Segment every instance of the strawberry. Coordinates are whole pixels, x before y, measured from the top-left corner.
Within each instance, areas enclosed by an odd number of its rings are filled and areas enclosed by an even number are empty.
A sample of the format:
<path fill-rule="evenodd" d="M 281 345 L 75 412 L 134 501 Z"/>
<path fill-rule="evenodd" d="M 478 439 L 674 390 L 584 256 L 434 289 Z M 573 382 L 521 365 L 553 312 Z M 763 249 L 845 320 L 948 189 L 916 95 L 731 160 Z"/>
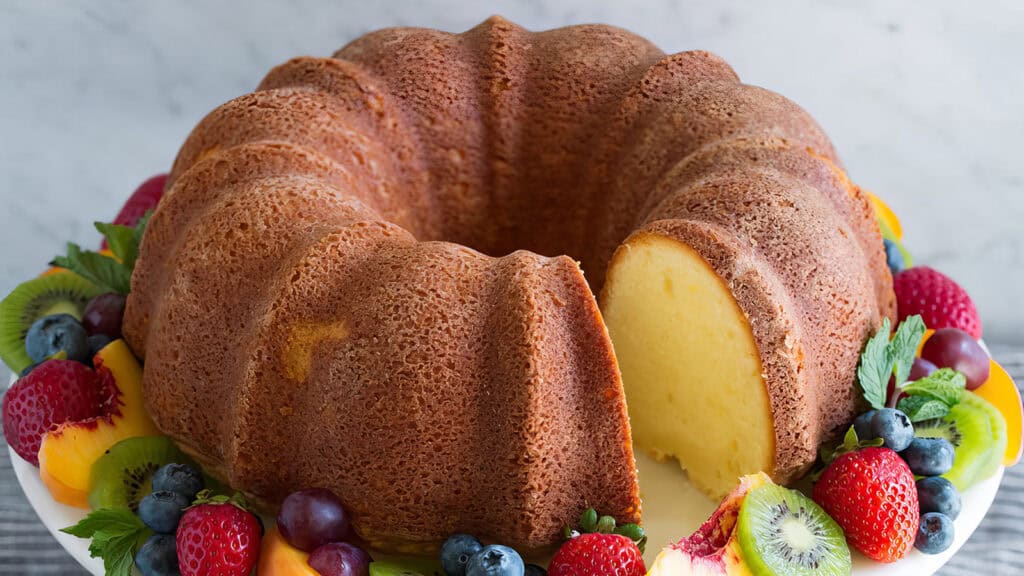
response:
<path fill-rule="evenodd" d="M 18 455 L 35 466 L 39 465 L 38 455 L 43 435 L 47 432 L 66 422 L 82 421 L 99 416 L 102 412 L 105 397 L 100 379 L 92 369 L 78 362 L 67 360 L 49 360 L 37 367 L 26 376 L 17 381 L 5 394 L 3 400 L 3 432 L 8 443 Z"/>
<path fill-rule="evenodd" d="M 896 295 L 898 316 L 901 321 L 910 315 L 920 314 L 929 329 L 958 328 L 971 334 L 976 340 L 982 336 L 982 324 L 974 303 L 965 290 L 949 277 L 929 267 L 920 266 L 911 268 L 900 273 L 894 278 L 894 290 Z"/>
<path fill-rule="evenodd" d="M 914 477 L 906 463 L 891 448 L 869 447 L 840 455 L 826 468 L 813 489 L 813 498 L 843 529 L 849 543 L 868 557 L 880 562 L 893 562 L 903 557 L 912 548 L 919 524 L 919 506 Z"/>
<path fill-rule="evenodd" d="M 548 576 L 588 576 L 598 574 L 609 576 L 644 576 L 646 571 L 641 552 L 634 541 L 627 537 L 618 534 L 586 533 L 572 538 L 563 544 L 552 560 L 548 572 Z"/>
<path fill-rule="evenodd" d="M 168 178 L 168 174 L 159 174 L 144 181 L 134 192 L 120 210 L 113 222 L 115 224 L 134 227 L 147 211 L 154 209 L 163 196 L 165 186 Z M 105 238 L 101 246 L 104 250 L 108 247 Z"/>
<path fill-rule="evenodd" d="M 243 500 L 240 495 L 230 498 L 223 496 L 210 497 L 210 491 L 204 491 L 197 496 L 196 504 L 187 510 L 180 520 L 176 534 L 176 544 L 179 567 L 182 576 L 247 576 L 256 564 L 260 550 L 262 529 L 257 518 L 245 509 Z"/>

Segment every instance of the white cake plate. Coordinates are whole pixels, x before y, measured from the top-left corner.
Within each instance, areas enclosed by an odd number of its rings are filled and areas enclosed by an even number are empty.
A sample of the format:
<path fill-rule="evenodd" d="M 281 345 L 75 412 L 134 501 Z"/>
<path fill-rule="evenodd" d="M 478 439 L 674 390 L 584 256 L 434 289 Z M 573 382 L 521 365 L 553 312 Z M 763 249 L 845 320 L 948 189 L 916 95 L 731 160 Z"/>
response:
<path fill-rule="evenodd" d="M 645 560 L 649 566 L 664 546 L 690 534 L 706 520 L 719 504 L 697 491 L 675 461 L 660 463 L 638 452 L 637 459 L 643 508 L 643 522 L 648 538 Z M 953 544 L 945 553 L 928 556 L 913 549 L 903 560 L 893 564 L 878 564 L 854 551 L 853 574 L 857 576 L 888 576 L 903 575 L 926 576 L 933 574 L 955 554 L 977 528 L 990 507 L 998 490 L 1004 471 L 1002 466 L 993 477 L 976 485 L 964 493 L 962 511 L 955 523 L 956 532 Z M 37 469 L 22 459 L 9 447 L 9 456 L 20 486 L 42 522 L 63 548 L 88 571 L 97 576 L 104 575 L 102 560 L 89 556 L 88 541 L 60 532 L 64 528 L 75 524 L 86 515 L 86 511 L 55 502 L 42 482 Z"/>

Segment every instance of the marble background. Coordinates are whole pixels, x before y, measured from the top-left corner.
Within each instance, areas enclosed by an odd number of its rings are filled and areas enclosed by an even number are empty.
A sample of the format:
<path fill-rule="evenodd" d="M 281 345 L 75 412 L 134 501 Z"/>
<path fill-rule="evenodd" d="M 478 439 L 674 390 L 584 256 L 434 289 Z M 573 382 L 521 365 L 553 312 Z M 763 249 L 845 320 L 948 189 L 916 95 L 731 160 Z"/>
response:
<path fill-rule="evenodd" d="M 490 3 L 455 0 L 408 2 L 192 2 L 0 2 L 0 213 L 0 295 L 35 273 L 70 239 L 91 246 L 97 241 L 90 222 L 113 217 L 124 198 L 148 175 L 167 169 L 186 134 L 205 113 L 224 101 L 251 90 L 270 67 L 298 54 L 326 55 L 363 32 L 387 25 L 419 25 L 461 31 L 496 12 L 533 29 L 585 22 L 612 22 L 651 38 L 667 51 L 706 48 L 725 56 L 746 81 L 774 89 L 806 107 L 832 136 L 854 180 L 886 197 L 904 220 L 907 242 L 919 260 L 945 270 L 967 287 L 980 306 L 990 341 L 1019 339 L 1024 315 L 1018 296 L 1024 277 L 1024 205 L 1021 136 L 1024 132 L 1024 74 L 1019 73 L 1024 47 L 1024 3 L 1014 0 L 969 3 L 953 0 L 918 2 L 811 0 L 783 3 L 727 1 L 509 1 Z"/>

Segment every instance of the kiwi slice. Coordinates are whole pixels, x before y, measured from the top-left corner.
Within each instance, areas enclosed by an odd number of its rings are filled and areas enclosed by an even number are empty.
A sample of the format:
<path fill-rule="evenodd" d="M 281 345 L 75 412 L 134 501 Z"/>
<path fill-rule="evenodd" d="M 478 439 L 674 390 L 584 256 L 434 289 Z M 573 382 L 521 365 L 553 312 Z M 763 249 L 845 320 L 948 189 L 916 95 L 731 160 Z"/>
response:
<path fill-rule="evenodd" d="M 1000 465 L 1007 442 L 1006 424 L 1003 415 L 988 401 L 969 391 L 965 391 L 959 404 L 953 406 L 948 414 L 942 418 L 915 424 L 915 435 L 922 437 L 944 437 L 951 441 L 955 448 L 953 468 L 943 476 L 955 485 L 961 492 L 996 473 Z"/>
<path fill-rule="evenodd" d="M 402 560 L 383 560 L 371 562 L 369 566 L 369 572 L 370 576 L 442 576 L 443 572 L 438 562 L 434 561 L 418 559 L 404 559 Z"/>
<path fill-rule="evenodd" d="M 171 439 L 165 436 L 145 436 L 128 438 L 119 442 L 106 451 L 92 466 L 88 499 L 91 509 L 110 508 L 127 508 L 133 511 L 137 511 L 139 501 L 151 491 L 151 477 L 164 464 L 175 463 L 195 465 L 193 461 L 178 448 Z"/>
<path fill-rule="evenodd" d="M 749 492 L 744 498 L 737 523 L 737 533 L 744 556 L 752 573 L 758 576 L 812 576 L 848 575 L 851 571 L 851 556 L 842 530 L 828 514 L 809 498 L 797 491 L 773 484 L 765 484 Z"/>
<path fill-rule="evenodd" d="M 45 316 L 64 313 L 80 319 L 88 302 L 103 291 L 87 280 L 71 272 L 58 272 L 30 280 L 19 285 L 0 303 L 0 358 L 17 375 L 33 363 L 25 348 L 25 337 L 32 324 L 38 319 Z"/>

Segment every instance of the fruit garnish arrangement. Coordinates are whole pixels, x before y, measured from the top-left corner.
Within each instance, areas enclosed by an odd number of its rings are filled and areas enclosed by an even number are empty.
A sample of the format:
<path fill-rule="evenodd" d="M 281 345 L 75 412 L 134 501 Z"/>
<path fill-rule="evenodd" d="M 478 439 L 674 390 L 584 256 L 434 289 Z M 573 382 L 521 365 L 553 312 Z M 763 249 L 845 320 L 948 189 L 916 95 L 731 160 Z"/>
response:
<path fill-rule="evenodd" d="M 823 575 L 851 574 L 855 553 L 883 563 L 898 562 L 914 548 L 926 554 L 942 553 L 952 545 L 963 492 L 1021 459 L 1023 410 L 1016 385 L 979 342 L 983 329 L 971 298 L 953 280 L 928 267 L 914 267 L 903 245 L 900 222 L 883 202 L 871 194 L 894 280 L 899 320 L 894 330 L 888 319 L 865 344 L 857 374 L 864 410 L 837 441 L 821 447 L 820 458 L 803 491 L 777 485 L 762 471 L 744 477 L 696 532 L 662 549 L 648 570 L 642 557 L 647 538 L 638 524 L 621 525 L 592 509 L 584 511 L 544 569 L 502 543 L 482 542 L 470 534 L 451 534 L 435 558 L 374 558 L 352 528 L 348 511 L 333 493 L 313 486 L 286 496 L 273 523 L 248 509 L 244 497 L 217 483 L 154 426 L 143 405 L 141 364 L 121 338 L 121 323 L 133 269 L 148 217 L 164 193 L 165 174 L 143 182 L 112 223 L 95 224 L 104 239 L 97 252 L 71 244 L 45 273 L 20 285 L 0 303 L 0 357 L 19 377 L 3 397 L 3 434 L 14 453 L 39 469 L 39 477 L 55 501 L 90 512 L 63 532 L 90 540 L 89 553 L 102 559 L 108 575 L 242 575 L 408 576 L 640 575 L 669 576 L 692 574 Z"/>

